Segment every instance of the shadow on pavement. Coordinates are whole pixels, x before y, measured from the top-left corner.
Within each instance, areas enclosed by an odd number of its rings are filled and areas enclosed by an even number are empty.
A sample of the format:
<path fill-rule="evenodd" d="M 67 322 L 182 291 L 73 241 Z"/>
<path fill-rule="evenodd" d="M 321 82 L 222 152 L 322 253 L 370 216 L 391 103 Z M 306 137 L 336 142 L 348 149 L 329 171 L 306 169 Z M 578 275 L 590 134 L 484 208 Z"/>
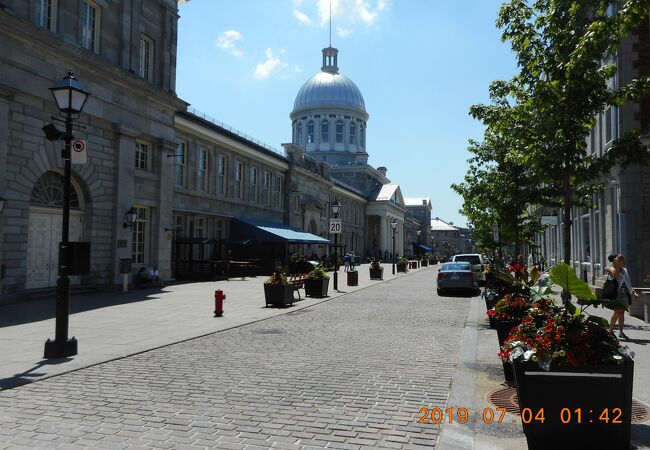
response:
<path fill-rule="evenodd" d="M 110 292 L 75 295 L 71 293 L 70 302 L 70 314 L 124 304 L 156 299 L 160 293 L 165 292 L 165 288 L 149 288 L 132 291 L 125 294 L 120 292 Z M 45 320 L 55 318 L 55 298 L 38 299 L 0 306 L 0 328 Z"/>
<path fill-rule="evenodd" d="M 72 360 L 72 358 L 59 358 L 50 360 L 44 359 L 40 361 L 33 367 L 23 372 L 10 377 L 0 379 L 0 390 L 12 388 L 32 382 L 32 378 L 38 378 L 47 374 L 40 372 L 34 372 L 44 366 L 51 365 L 56 365 L 68 362 Z"/>
<path fill-rule="evenodd" d="M 638 449 L 647 448 L 650 446 L 650 424 L 645 423 L 641 424 L 631 424 L 631 438 L 632 444 L 630 448 L 634 449 Z"/>

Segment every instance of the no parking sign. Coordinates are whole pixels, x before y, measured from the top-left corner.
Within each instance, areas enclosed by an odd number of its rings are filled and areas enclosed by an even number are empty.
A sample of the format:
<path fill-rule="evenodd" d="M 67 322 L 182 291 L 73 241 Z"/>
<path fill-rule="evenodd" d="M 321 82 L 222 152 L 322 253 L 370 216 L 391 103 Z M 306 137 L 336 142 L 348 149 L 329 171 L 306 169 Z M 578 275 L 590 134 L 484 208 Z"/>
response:
<path fill-rule="evenodd" d="M 71 142 L 71 164 L 88 164 L 87 148 L 87 144 L 86 140 L 76 139 Z"/>

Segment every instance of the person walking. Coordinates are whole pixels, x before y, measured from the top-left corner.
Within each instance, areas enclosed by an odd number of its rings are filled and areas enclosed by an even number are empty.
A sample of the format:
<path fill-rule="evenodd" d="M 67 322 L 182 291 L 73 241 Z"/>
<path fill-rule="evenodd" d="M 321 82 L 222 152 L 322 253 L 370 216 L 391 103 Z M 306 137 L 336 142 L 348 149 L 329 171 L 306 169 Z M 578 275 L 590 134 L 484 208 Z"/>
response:
<path fill-rule="evenodd" d="M 348 272 L 349 271 L 350 263 L 350 254 L 348 253 L 346 253 L 343 260 L 344 262 L 344 272 Z"/>
<path fill-rule="evenodd" d="M 624 332 L 624 319 L 625 313 L 631 304 L 633 294 L 636 300 L 639 295 L 634 290 L 627 270 L 625 266 L 625 257 L 621 254 L 616 255 L 611 255 L 607 258 L 612 263 L 612 267 L 608 268 L 609 275 L 616 279 L 618 286 L 618 294 L 616 299 L 614 312 L 610 321 L 609 331 L 613 333 L 614 324 L 618 321 L 619 327 L 619 337 L 625 339 L 629 339 Z"/>

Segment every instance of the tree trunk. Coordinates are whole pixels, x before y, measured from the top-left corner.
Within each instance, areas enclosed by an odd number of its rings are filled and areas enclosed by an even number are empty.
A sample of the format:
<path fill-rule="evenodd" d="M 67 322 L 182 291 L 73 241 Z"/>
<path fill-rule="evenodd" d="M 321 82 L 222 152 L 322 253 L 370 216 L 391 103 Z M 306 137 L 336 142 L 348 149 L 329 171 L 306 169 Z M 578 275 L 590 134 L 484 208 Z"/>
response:
<path fill-rule="evenodd" d="M 572 202 L 570 184 L 570 173 L 567 165 L 565 165 L 564 190 L 564 210 L 563 231 L 564 229 L 563 238 L 564 260 L 564 264 L 571 265 L 571 216 Z M 571 299 L 571 294 L 565 290 L 563 290 L 561 296 L 563 303 L 568 303 Z M 564 315 L 567 316 L 567 308 L 564 308 Z"/>

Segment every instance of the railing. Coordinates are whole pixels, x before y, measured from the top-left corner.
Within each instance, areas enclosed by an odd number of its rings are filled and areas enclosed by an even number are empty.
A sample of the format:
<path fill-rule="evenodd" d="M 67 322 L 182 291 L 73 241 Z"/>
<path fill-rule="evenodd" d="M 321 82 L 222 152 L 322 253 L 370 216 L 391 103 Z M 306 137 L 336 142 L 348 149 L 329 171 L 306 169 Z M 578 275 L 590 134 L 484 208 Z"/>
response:
<path fill-rule="evenodd" d="M 199 111 L 192 107 L 188 107 L 187 112 L 202 119 L 214 124 L 255 144 L 266 149 L 278 154 L 282 156 L 286 156 L 284 151 L 281 151 L 246 134 L 210 116 Z"/>

